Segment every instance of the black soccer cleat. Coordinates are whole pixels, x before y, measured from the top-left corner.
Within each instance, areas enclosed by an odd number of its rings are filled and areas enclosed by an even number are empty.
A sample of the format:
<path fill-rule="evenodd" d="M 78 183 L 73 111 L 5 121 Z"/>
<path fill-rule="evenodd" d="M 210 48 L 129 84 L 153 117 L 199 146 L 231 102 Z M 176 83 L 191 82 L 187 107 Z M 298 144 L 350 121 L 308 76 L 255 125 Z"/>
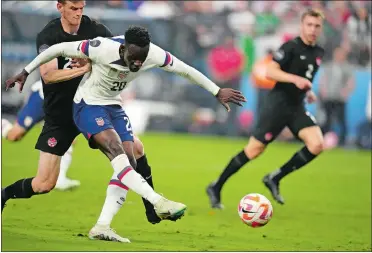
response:
<path fill-rule="evenodd" d="M 148 222 L 150 222 L 152 224 L 157 224 L 161 222 L 161 220 L 157 215 L 154 210 L 153 211 L 147 212 L 146 211 L 146 215 Z"/>
<path fill-rule="evenodd" d="M 3 189 L 2 188 L 1 195 L 1 211 L 3 211 L 3 210 L 6 205 L 5 206 L 6 200 L 6 199 L 4 195 L 5 195 L 5 193 Z"/>
<path fill-rule="evenodd" d="M 206 192 L 209 198 L 211 207 L 215 209 L 223 209 L 224 207 L 221 203 L 221 201 L 220 192 L 215 190 L 214 185 L 214 183 L 212 183 L 207 187 Z"/>
<path fill-rule="evenodd" d="M 272 195 L 272 196 L 278 203 L 283 205 L 284 204 L 284 200 L 282 196 L 280 195 L 279 188 L 279 183 L 273 180 L 270 174 L 268 174 L 263 178 L 263 182 L 265 185 L 270 191 Z"/>
<path fill-rule="evenodd" d="M 146 216 L 148 221 L 149 222 L 154 225 L 159 223 L 163 220 L 159 217 L 158 217 L 155 211 L 151 211 L 153 212 L 146 212 Z M 164 219 L 165 220 L 176 221 L 181 218 L 180 217 L 170 216 Z"/>

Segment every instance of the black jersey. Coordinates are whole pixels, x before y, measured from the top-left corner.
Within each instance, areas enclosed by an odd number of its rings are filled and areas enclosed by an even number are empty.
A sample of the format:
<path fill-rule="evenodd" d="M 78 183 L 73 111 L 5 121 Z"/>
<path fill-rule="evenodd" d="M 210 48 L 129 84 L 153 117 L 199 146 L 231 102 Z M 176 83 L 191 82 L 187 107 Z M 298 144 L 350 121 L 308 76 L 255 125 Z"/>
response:
<path fill-rule="evenodd" d="M 307 45 L 304 43 L 300 37 L 296 37 L 296 38 L 285 43 L 274 53 L 273 60 L 278 63 L 283 71 L 292 74 L 300 76 L 306 78 L 312 82 L 314 77 L 318 70 L 324 55 L 324 49 L 317 45 L 313 46 Z M 285 93 L 288 99 L 292 102 L 296 103 L 303 102 L 305 95 L 306 91 L 300 89 L 292 83 L 287 83 L 277 82 L 273 90 L 275 92 L 280 92 Z"/>
<path fill-rule="evenodd" d="M 43 80 L 44 104 L 45 120 L 52 124 L 64 125 L 73 123 L 72 112 L 73 98 L 76 92 L 78 86 L 83 78 L 83 74 L 82 76 L 67 81 L 51 84 L 45 84 Z M 49 22 L 37 36 L 37 50 L 38 54 L 45 50 L 52 45 L 64 42 L 70 42 L 88 39 L 92 39 L 98 36 L 105 37 L 112 37 L 113 35 L 109 29 L 104 25 L 92 20 L 87 16 L 83 15 L 79 29 L 76 35 L 74 35 L 67 33 L 63 30 L 60 18 L 55 19 Z M 58 57 L 58 69 L 62 69 L 71 68 L 71 59 L 64 57 Z"/>

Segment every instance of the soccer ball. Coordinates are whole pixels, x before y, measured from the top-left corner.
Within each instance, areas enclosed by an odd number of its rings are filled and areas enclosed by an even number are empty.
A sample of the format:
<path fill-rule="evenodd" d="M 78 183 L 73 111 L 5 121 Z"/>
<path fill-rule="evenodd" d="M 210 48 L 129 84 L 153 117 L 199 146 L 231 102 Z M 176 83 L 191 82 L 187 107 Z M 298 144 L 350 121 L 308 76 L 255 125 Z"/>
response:
<path fill-rule="evenodd" d="M 265 225 L 269 222 L 272 217 L 273 212 L 273 208 L 269 200 L 264 196 L 260 194 L 256 193 L 252 193 L 245 196 L 240 200 L 238 208 L 238 213 L 242 221 L 246 224 L 251 227 L 260 227 Z"/>

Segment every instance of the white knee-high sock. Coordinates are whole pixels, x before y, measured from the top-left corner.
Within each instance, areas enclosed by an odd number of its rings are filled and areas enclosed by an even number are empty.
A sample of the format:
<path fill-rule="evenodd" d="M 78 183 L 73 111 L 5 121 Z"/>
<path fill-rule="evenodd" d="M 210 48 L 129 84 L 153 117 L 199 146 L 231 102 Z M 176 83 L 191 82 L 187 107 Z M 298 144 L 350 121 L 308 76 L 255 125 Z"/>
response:
<path fill-rule="evenodd" d="M 151 203 L 154 205 L 162 198 L 160 195 L 155 192 L 142 176 L 135 171 L 130 164 L 128 158 L 125 154 L 121 154 L 113 159 L 111 163 L 116 173 L 119 180 L 130 189 L 149 201 Z"/>
<path fill-rule="evenodd" d="M 60 172 L 58 180 L 61 180 L 66 179 L 67 175 L 67 172 L 71 164 L 72 160 L 72 154 L 73 150 L 72 145 L 70 147 L 62 157 L 61 159 L 60 168 Z"/>
<path fill-rule="evenodd" d="M 106 226 L 110 226 L 113 219 L 124 203 L 125 202 L 128 191 L 128 187 L 124 185 L 118 180 L 116 171 L 114 172 L 107 189 L 105 202 L 102 209 L 100 216 L 98 219 L 97 224 L 100 225 Z"/>

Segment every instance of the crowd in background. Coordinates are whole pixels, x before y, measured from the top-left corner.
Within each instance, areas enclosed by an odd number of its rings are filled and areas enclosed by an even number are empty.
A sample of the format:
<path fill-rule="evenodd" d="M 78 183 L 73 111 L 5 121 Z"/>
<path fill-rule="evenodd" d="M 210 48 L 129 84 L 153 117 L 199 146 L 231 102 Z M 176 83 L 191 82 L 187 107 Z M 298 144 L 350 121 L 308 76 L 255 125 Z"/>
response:
<path fill-rule="evenodd" d="M 322 64 L 327 70 L 327 81 L 321 74 L 319 95 L 324 116 L 320 122 L 326 132 L 330 130 L 334 118 L 341 124 L 340 143 L 344 143 L 348 132 L 346 121 L 346 105 L 355 85 L 354 69 L 371 69 L 371 10 L 372 6 L 370 1 L 149 1 L 109 0 L 107 1 L 87 1 L 87 7 L 96 7 L 93 17 L 104 23 L 116 34 L 123 34 L 127 26 L 134 23 L 144 25 L 149 28 L 154 42 L 204 73 L 220 86 L 238 89 L 247 84 L 242 84 L 241 79 L 246 75 L 253 79 L 251 85 L 256 83 L 255 69 L 261 63 L 267 62 L 272 51 L 283 42 L 298 35 L 300 15 L 307 7 L 321 10 L 325 14 L 324 31 L 318 43 L 327 50 Z M 199 87 L 189 85 L 182 79 L 162 75 L 162 73 L 150 73 L 136 84 L 133 92 L 137 99 L 168 102 L 179 107 L 176 115 L 172 116 L 171 123 L 165 119 L 155 120 L 157 130 L 189 131 L 234 136 L 248 130 L 247 135 L 253 126 L 243 122 L 252 122 L 254 117 L 251 112 L 241 112 L 235 106 L 230 114 L 226 114 L 210 94 L 199 92 Z M 36 33 L 50 18 L 48 9 L 55 10 L 56 1 L 7 1 L 2 4 L 9 10 L 14 6 L 23 7 L 27 4 L 32 12 L 25 15 L 16 15 L 11 12 L 4 15 L 2 37 L 5 42 L 2 52 L 9 68 L 5 66 L 2 76 L 6 75 L 22 62 L 29 60 L 24 55 L 34 56 L 21 53 L 27 43 L 34 49 L 34 38 Z M 256 108 L 259 108 L 268 88 L 272 87 L 273 83 L 265 83 L 256 88 L 258 97 Z M 120 10 L 111 17 L 104 16 L 111 10 Z M 132 22 L 129 13 L 141 17 Z M 9 50 L 19 42 L 23 43 L 15 50 Z M 21 21 L 33 18 L 32 26 L 27 26 L 31 21 Z M 16 94 L 8 100 L 14 103 Z M 151 80 L 151 88 L 145 81 Z M 44 10 L 42 16 L 38 11 Z"/>
<path fill-rule="evenodd" d="M 233 12 L 230 19 L 235 18 L 229 23 L 236 28 L 240 25 L 245 25 L 238 23 L 254 24 L 253 28 L 241 32 L 251 32 L 257 35 L 275 30 L 286 24 L 291 23 L 298 20 L 298 16 L 305 7 L 320 9 L 324 12 L 326 18 L 325 35 L 323 39 L 323 44 L 331 51 L 338 46 L 342 46 L 348 53 L 350 62 L 364 66 L 368 65 L 370 61 L 371 50 L 370 46 L 371 34 L 371 1 L 263 1 L 131 1 L 111 0 L 109 1 L 93 1 L 89 3 L 99 6 L 104 6 L 110 8 L 120 8 L 129 9 L 135 11 L 140 15 L 145 17 L 169 19 L 189 13 L 209 14 L 212 13 L 216 14 Z M 335 45 L 338 41 L 341 45 Z"/>
<path fill-rule="evenodd" d="M 161 19 L 168 20 L 194 17 L 200 15 L 204 15 L 208 17 L 212 15 L 226 18 L 226 26 L 222 29 L 230 29 L 237 35 L 248 35 L 253 37 L 257 37 L 265 34 L 276 33 L 280 32 L 284 33 L 293 29 L 299 18 L 300 13 L 306 8 L 315 8 L 321 10 L 325 14 L 326 20 L 325 24 L 324 35 L 321 39 L 321 44 L 325 47 L 326 51 L 331 52 L 336 48 L 340 46 L 347 52 L 349 62 L 361 66 L 368 67 L 371 61 L 371 46 L 370 46 L 372 27 L 372 20 L 371 15 L 372 5 L 370 1 L 253 1 L 143 1 L 121 0 L 110 0 L 106 1 L 87 1 L 87 5 L 101 8 L 102 10 L 113 9 L 121 9 L 133 12 L 144 18 Z M 198 38 L 199 43 L 203 46 L 206 44 L 212 44 L 216 36 L 204 36 L 205 30 L 202 26 L 194 25 Z M 55 1 L 32 1 L 33 8 L 45 8 L 46 6 L 55 5 Z M 326 55 L 327 60 L 332 59 L 332 54 Z M 19 1 L 7 1 L 10 2 L 21 2 Z M 184 20 L 186 23 L 191 21 Z"/>

